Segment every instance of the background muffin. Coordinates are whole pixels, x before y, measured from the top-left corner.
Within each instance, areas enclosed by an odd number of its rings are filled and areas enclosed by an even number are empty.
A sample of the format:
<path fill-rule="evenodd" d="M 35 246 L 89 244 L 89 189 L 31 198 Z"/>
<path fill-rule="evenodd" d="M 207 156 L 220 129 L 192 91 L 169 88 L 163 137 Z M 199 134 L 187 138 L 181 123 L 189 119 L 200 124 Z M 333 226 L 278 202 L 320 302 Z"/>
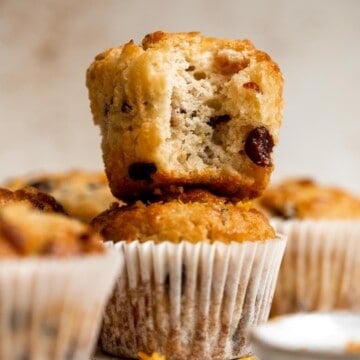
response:
<path fill-rule="evenodd" d="M 117 255 L 105 250 L 101 242 L 101 237 L 86 225 L 61 214 L 43 212 L 32 208 L 28 205 L 22 204 L 10 204 L 0 207 L 0 300 L 2 314 L 0 318 L 1 331 L 0 336 L 0 358 L 12 360 L 20 359 L 89 359 L 95 344 L 103 309 L 119 270 L 120 260 Z"/>
<path fill-rule="evenodd" d="M 280 183 L 267 189 L 264 194 L 257 200 L 263 210 L 267 212 L 271 217 L 278 217 L 286 219 L 349 219 L 360 218 L 360 198 L 338 187 L 319 184 L 313 180 L 308 178 L 294 178 L 287 179 Z"/>
<path fill-rule="evenodd" d="M 247 355 L 251 352 L 248 347 L 247 328 L 267 319 L 279 266 L 285 245 L 284 240 L 276 236 L 266 217 L 246 204 L 234 204 L 210 194 L 204 196 L 205 202 L 198 197 L 205 192 L 201 191 L 181 195 L 181 199 L 175 199 L 147 204 L 139 202 L 131 206 L 109 210 L 94 219 L 92 225 L 109 239 L 118 242 L 112 246 L 124 256 L 126 270 L 120 277 L 114 292 L 106 309 L 100 337 L 101 348 L 108 353 L 120 356 L 135 358 L 140 350 L 148 354 L 157 351 L 171 359 L 217 359 L 234 358 Z"/>
<path fill-rule="evenodd" d="M 146 36 L 139 46 L 132 41 L 120 47 L 110 49 L 97 56 L 87 71 L 87 82 L 94 121 L 101 128 L 103 157 L 110 185 L 115 196 L 128 199 L 159 191 L 164 192 L 177 186 L 203 186 L 221 194 L 243 198 L 250 198 L 260 194 L 267 184 L 273 169 L 272 150 L 277 141 L 278 133 L 282 118 L 282 76 L 278 67 L 268 55 L 256 49 L 249 41 L 207 38 L 198 33 L 166 33 L 159 31 Z"/>
<path fill-rule="evenodd" d="M 65 213 L 62 205 L 57 202 L 53 196 L 41 192 L 36 189 L 29 187 L 13 191 L 0 187 L 0 208 L 10 204 L 22 203 L 39 210 L 50 212 Z"/>
<path fill-rule="evenodd" d="M 9 250 L 5 255 L 13 254 L 15 256 L 35 256 L 48 255 L 61 256 L 71 256 L 92 253 L 100 253 L 104 252 L 104 248 L 102 244 L 102 238 L 90 228 L 82 223 L 61 215 L 49 213 L 45 214 L 39 211 L 34 211 L 29 207 L 22 204 L 13 204 L 4 206 L 0 210 L 0 238 L 2 246 Z"/>
<path fill-rule="evenodd" d="M 277 315 L 290 312 L 321 310 L 325 311 L 337 309 L 360 310 L 360 288 L 358 280 L 360 273 L 360 264 L 359 260 L 360 248 L 360 198 L 334 186 L 325 186 L 308 179 L 290 179 L 269 188 L 258 201 L 261 207 L 273 217 L 271 221 L 276 230 L 288 236 L 288 242 L 280 272 L 278 283 L 273 302 L 272 314 Z"/>
<path fill-rule="evenodd" d="M 88 223 L 95 216 L 109 207 L 114 201 L 119 201 L 112 196 L 104 171 L 98 171 L 71 170 L 71 171 L 60 173 L 52 173 L 36 174 L 12 179 L 5 183 L 4 186 L 13 190 L 22 188 L 26 186 L 35 188 L 42 192 L 52 195 L 64 208 L 69 215 Z"/>

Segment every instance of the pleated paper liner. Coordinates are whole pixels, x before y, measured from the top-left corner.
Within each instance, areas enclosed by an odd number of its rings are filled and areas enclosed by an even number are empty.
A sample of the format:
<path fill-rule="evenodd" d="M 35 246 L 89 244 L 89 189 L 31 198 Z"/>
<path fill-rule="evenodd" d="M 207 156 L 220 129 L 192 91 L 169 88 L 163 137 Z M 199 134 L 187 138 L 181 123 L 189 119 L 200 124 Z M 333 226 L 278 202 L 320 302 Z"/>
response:
<path fill-rule="evenodd" d="M 38 258 L 4 259 L 0 261 L 0 358 L 8 360 L 29 359 L 44 360 L 67 359 L 89 359 L 96 343 L 104 307 L 111 293 L 115 280 L 118 276 L 120 268 L 123 264 L 121 257 L 115 251 L 109 251 L 101 255 L 88 255 L 64 259 L 56 258 L 52 259 Z"/>
<path fill-rule="evenodd" d="M 248 328 L 267 319 L 269 312 L 279 268 L 286 242 L 284 237 L 279 236 L 274 240 L 224 244 L 220 242 L 210 243 L 191 243 L 186 241 L 176 244 L 169 242 L 155 243 L 151 241 L 141 243 L 137 241 L 127 243 L 122 241 L 112 246 L 124 256 L 125 268 L 117 283 L 115 290 L 105 311 L 104 321 L 100 336 L 100 345 L 103 351 L 119 356 L 135 358 L 139 350 L 149 354 L 156 351 L 172 360 L 183 359 L 208 359 L 219 360 L 239 358 L 250 353 L 246 332 Z"/>
<path fill-rule="evenodd" d="M 276 230 L 288 236 L 288 242 L 280 272 L 271 312 L 274 316 L 288 313 L 304 311 L 326 311 L 342 309 L 360 311 L 360 221 L 336 220 L 276 220 L 271 221 Z"/>

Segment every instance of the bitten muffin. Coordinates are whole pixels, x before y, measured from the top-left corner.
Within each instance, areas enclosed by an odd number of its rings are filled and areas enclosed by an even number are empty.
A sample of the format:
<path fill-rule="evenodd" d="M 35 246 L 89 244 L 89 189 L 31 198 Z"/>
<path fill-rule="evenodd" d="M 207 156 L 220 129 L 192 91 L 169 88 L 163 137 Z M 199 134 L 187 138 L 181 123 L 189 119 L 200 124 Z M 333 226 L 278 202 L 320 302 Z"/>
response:
<path fill-rule="evenodd" d="M 279 233 L 285 234 L 288 238 L 288 242 L 281 268 L 273 302 L 272 312 L 274 316 L 292 312 L 307 311 L 360 310 L 360 288 L 358 279 L 360 275 L 360 264 L 357 258 L 360 251 L 360 198 L 339 187 L 320 184 L 311 179 L 299 178 L 291 178 L 283 181 L 269 188 L 258 201 L 260 207 L 272 218 L 271 223 Z"/>
<path fill-rule="evenodd" d="M 360 197 L 354 195 L 338 187 L 322 185 L 311 179 L 303 178 L 292 178 L 279 183 L 268 188 L 261 197 L 257 200 L 260 206 L 269 216 L 278 217 L 285 219 L 349 219 L 360 218 Z"/>
<path fill-rule="evenodd" d="M 106 309 L 100 339 L 101 348 L 106 352 L 119 356 L 135 358 L 139 351 L 150 354 L 156 350 L 170 359 L 208 359 L 221 360 L 251 355 L 246 333 L 248 328 L 267 319 L 276 279 L 285 244 L 284 238 L 277 237 L 267 218 L 260 212 L 251 208 L 249 203 L 231 203 L 224 197 L 218 197 L 205 190 L 190 190 L 174 198 L 166 196 L 162 201 L 147 203 L 139 201 L 130 206 L 110 209 L 95 218 L 91 224 L 107 239 L 114 241 L 113 247 L 124 256 L 126 270 L 119 279 L 113 295 Z"/>
<path fill-rule="evenodd" d="M 103 157 L 111 189 L 116 197 L 127 200 L 155 192 L 176 191 L 178 186 L 203 186 L 219 194 L 245 199 L 259 195 L 267 185 L 273 168 L 272 151 L 277 141 L 282 115 L 283 100 L 282 96 L 283 80 L 280 70 L 267 54 L 258 50 L 247 40 L 232 40 L 203 37 L 200 33 L 167 33 L 159 31 L 146 36 L 140 46 L 131 41 L 122 46 L 110 49 L 98 55 L 87 71 L 87 83 L 94 122 L 101 128 Z"/>
<path fill-rule="evenodd" d="M 88 222 L 97 215 L 108 208 L 114 202 L 118 201 L 111 193 L 105 173 L 101 171 L 73 170 L 61 173 L 48 173 L 32 175 L 11 179 L 3 186 L 13 190 L 23 188 L 24 186 L 33 187 L 42 192 L 52 195 L 64 208 L 69 215 L 85 222 Z"/>
<path fill-rule="evenodd" d="M 13 191 L 4 188 L 0 188 L 0 208 L 10 204 L 14 204 L 21 203 L 26 204 L 31 207 L 40 210 L 47 212 L 65 213 L 62 205 L 57 202 L 53 196 L 43 193 L 33 188 L 28 187 Z"/>
<path fill-rule="evenodd" d="M 0 327 L 0 358 L 12 360 L 23 359 L 71 359 L 78 360 L 89 359 L 94 348 L 104 309 L 121 264 L 121 259 L 114 252 L 105 250 L 101 237 L 85 224 L 62 214 L 41 211 L 23 203 L 9 203 L 0 207 L 0 302 L 1 306 Z"/>

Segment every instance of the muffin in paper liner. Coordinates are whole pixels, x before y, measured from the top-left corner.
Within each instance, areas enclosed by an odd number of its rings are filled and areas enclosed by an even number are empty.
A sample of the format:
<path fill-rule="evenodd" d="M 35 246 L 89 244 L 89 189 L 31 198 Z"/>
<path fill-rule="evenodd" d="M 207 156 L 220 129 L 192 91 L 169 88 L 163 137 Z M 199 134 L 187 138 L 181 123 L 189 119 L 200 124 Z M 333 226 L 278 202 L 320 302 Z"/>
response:
<path fill-rule="evenodd" d="M 158 243 L 148 241 L 141 243 L 137 241 L 128 242 L 122 241 L 111 245 L 124 256 L 125 268 L 118 280 L 113 294 L 106 308 L 100 338 L 100 345 L 103 351 L 120 356 L 136 358 L 139 351 L 150 353 L 157 351 L 172 360 L 183 359 L 231 359 L 249 354 L 250 350 L 246 334 L 248 328 L 256 324 L 267 320 L 277 277 L 286 242 L 285 237 L 279 235 L 274 239 L 263 241 L 222 243 L 218 242 L 211 243 L 203 242 L 194 243 L 183 241 L 177 244 L 166 241 Z"/>
<path fill-rule="evenodd" d="M 121 257 L 116 252 L 108 250 L 106 253 L 98 255 L 85 255 L 80 257 L 62 258 L 17 258 L 0 260 L 0 359 L 34 359 L 39 360 L 52 359 L 89 359 L 93 350 L 101 323 L 101 318 L 105 304 L 109 297 L 119 270 L 123 264 Z"/>
<path fill-rule="evenodd" d="M 272 219 L 271 222 L 275 229 L 288 237 L 288 241 L 278 280 L 270 315 L 275 316 L 287 313 L 305 311 L 325 311 L 341 309 L 360 311 L 360 220 L 292 220 Z"/>

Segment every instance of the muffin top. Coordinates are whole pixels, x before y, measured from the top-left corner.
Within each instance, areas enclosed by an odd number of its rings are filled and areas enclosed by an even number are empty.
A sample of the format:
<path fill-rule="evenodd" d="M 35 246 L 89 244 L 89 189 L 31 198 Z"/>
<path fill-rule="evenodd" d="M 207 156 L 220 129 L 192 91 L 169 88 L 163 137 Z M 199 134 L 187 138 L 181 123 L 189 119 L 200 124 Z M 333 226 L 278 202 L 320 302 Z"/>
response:
<path fill-rule="evenodd" d="M 57 202 L 54 197 L 45 193 L 41 192 L 34 188 L 29 187 L 25 187 L 25 188 L 13 191 L 4 188 L 0 188 L 0 207 L 10 204 L 23 203 L 28 205 L 33 208 L 47 212 L 51 212 L 64 213 L 62 205 Z"/>
<path fill-rule="evenodd" d="M 101 171 L 72 170 L 61 173 L 49 173 L 39 174 L 11 179 L 4 186 L 12 190 L 20 189 L 26 186 L 34 187 L 40 191 L 53 196 L 64 208 L 69 215 L 88 223 L 95 216 L 109 207 L 114 201 L 119 201 L 112 196 L 105 173 Z"/>
<path fill-rule="evenodd" d="M 267 189 L 261 198 L 257 200 L 259 207 L 265 211 L 269 216 L 280 217 L 286 219 L 351 219 L 360 218 L 360 199 L 342 189 L 336 187 L 320 185 L 313 180 L 304 178 L 297 179 L 287 179 L 280 183 L 272 186 Z"/>
<path fill-rule="evenodd" d="M 104 251 L 100 236 L 93 231 L 89 226 L 60 214 L 39 211 L 24 203 L 10 204 L 0 207 L 0 257 L 27 256 L 48 256 L 65 257 L 73 255 L 78 255 L 90 253 L 98 253 Z"/>
<path fill-rule="evenodd" d="M 185 240 L 192 242 L 207 241 L 211 242 L 220 241 L 227 243 L 234 241 L 240 242 L 245 241 L 253 241 L 270 239 L 275 237 L 275 233 L 268 220 L 262 213 L 255 209 L 251 208 L 249 203 L 239 203 L 235 204 L 227 202 L 225 198 L 218 197 L 203 191 L 191 191 L 188 193 L 184 193 L 178 198 L 167 201 L 161 201 L 149 204 L 145 204 L 139 201 L 131 206 L 113 208 L 104 212 L 95 218 L 91 223 L 105 238 L 115 241 L 128 240 L 126 241 L 138 240 L 142 242 L 149 240 L 156 242 L 169 241 L 176 243 Z"/>

